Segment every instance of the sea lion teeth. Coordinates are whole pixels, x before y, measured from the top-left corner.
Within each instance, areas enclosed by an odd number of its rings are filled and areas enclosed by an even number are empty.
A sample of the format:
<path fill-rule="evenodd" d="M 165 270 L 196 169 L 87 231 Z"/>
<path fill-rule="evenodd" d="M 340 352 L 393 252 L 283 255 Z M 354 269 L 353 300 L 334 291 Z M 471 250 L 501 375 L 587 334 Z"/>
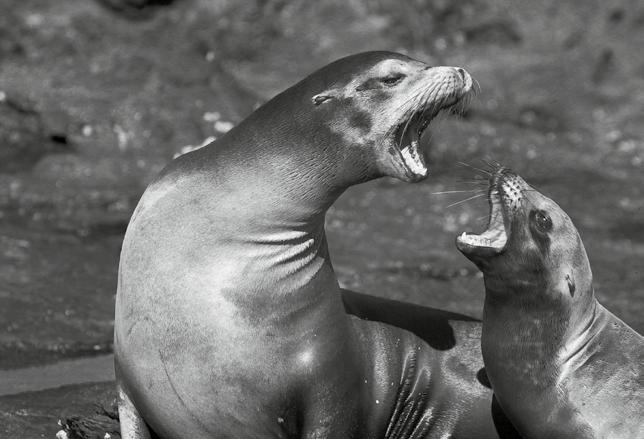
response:
<path fill-rule="evenodd" d="M 421 159 L 419 151 L 419 144 L 418 140 L 413 140 L 410 145 L 405 146 L 401 151 L 402 158 L 408 170 L 416 175 L 421 176 L 427 176 L 428 170 L 424 162 L 424 159 Z"/>
<path fill-rule="evenodd" d="M 495 397 L 523 438 L 567 437 L 582 438 L 613 438 L 626 439 L 643 437 L 642 416 L 644 409 L 644 338 L 597 302 L 594 293 L 590 264 L 581 239 L 571 220 L 557 204 L 531 187 L 520 177 L 508 169 L 499 168 L 490 179 L 490 194 L 499 194 L 500 200 L 492 200 L 499 210 L 497 219 L 512 228 L 512 239 L 503 241 L 503 253 L 492 254 L 456 244 L 460 251 L 480 268 L 485 278 L 485 298 L 481 344 L 486 373 L 494 390 Z M 469 238 L 468 242 L 484 242 Z"/>
<path fill-rule="evenodd" d="M 386 175 L 414 183 L 428 175 L 416 133 L 422 112 L 456 105 L 472 91 L 468 73 L 454 67 L 432 67 L 403 55 L 387 52 L 370 52 L 344 58 L 326 66 L 274 97 L 213 143 L 176 158 L 145 191 L 131 219 L 122 246 L 115 310 L 114 348 L 122 437 L 128 439 L 148 437 L 148 426 L 161 438 L 268 438 L 469 437 L 468 432 L 476 432 L 476 438 L 498 438 L 490 409 L 493 393 L 477 377 L 482 364 L 478 343 L 480 323 L 462 316 L 341 290 L 329 256 L 324 227 L 326 210 L 350 186 Z"/>

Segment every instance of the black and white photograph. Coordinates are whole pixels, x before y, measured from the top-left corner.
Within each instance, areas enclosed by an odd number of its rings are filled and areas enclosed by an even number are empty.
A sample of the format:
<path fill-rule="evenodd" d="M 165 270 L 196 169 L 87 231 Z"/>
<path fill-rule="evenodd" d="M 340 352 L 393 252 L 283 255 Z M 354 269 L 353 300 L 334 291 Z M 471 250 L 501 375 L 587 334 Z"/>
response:
<path fill-rule="evenodd" d="M 0 0 L 0 439 L 644 439 L 644 3 L 640 0 Z"/>

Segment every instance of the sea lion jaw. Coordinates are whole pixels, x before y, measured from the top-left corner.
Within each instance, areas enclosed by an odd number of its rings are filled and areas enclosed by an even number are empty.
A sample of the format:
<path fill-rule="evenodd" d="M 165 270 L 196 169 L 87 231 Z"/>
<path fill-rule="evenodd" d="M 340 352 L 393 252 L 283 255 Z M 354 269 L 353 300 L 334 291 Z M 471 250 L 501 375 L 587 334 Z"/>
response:
<path fill-rule="evenodd" d="M 466 256 L 471 259 L 485 258 L 502 253 L 508 244 L 512 223 L 512 213 L 516 210 L 521 202 L 521 187 L 527 184 L 522 179 L 505 168 L 501 168 L 491 177 L 488 192 L 488 198 L 490 210 L 487 229 L 480 234 L 463 232 L 456 240 L 457 248 Z"/>
<path fill-rule="evenodd" d="M 393 159 L 389 166 L 385 166 L 385 174 L 406 181 L 414 182 L 426 178 L 429 173 L 426 156 L 421 139 L 433 119 L 443 110 L 462 112 L 466 107 L 472 92 L 472 79 L 468 72 L 461 68 L 444 66 L 434 67 L 425 66 L 408 80 L 409 84 L 408 90 L 404 90 L 394 99 L 395 103 L 390 107 L 393 114 L 389 115 L 391 127 L 385 134 L 384 138 L 389 156 Z"/>
<path fill-rule="evenodd" d="M 542 298 L 548 295 L 554 298 L 571 298 L 592 295 L 592 274 L 584 246 L 574 225 L 566 213 L 553 201 L 536 190 L 511 170 L 500 167 L 492 174 L 488 193 L 490 212 L 488 228 L 480 235 L 464 233 L 456 239 L 457 248 L 483 271 L 488 283 L 499 281 L 501 290 L 507 290 L 519 286 L 515 291 L 524 290 L 521 286 L 539 284 Z M 536 289 L 526 288 L 530 292 Z M 580 290 L 581 295 L 574 292 Z"/>
<path fill-rule="evenodd" d="M 370 178 L 388 176 L 411 182 L 419 181 L 427 177 L 429 172 L 422 138 L 432 120 L 442 111 L 460 112 L 464 110 L 473 92 L 473 80 L 469 73 L 462 68 L 442 66 L 434 67 L 413 59 L 396 54 L 378 59 L 375 63 L 356 73 L 347 83 L 338 84 L 309 98 L 319 110 L 327 109 L 335 113 L 329 125 L 330 130 L 343 138 L 344 143 L 360 149 L 360 157 L 369 157 Z M 367 54 L 358 59 L 364 63 Z"/>

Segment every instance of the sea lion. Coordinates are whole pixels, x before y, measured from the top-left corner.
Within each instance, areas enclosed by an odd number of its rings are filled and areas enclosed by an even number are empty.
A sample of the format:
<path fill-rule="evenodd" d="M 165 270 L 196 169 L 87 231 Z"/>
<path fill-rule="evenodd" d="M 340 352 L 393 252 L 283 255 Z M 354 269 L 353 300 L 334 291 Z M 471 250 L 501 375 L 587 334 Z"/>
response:
<path fill-rule="evenodd" d="M 458 249 L 479 267 L 484 275 L 486 292 L 481 345 L 485 369 L 500 405 L 520 433 L 526 438 L 644 438 L 644 338 L 598 303 L 594 295 L 591 268 L 581 238 L 569 217 L 557 204 L 530 186 L 521 177 L 501 166 L 492 175 L 489 186 L 490 218 L 487 230 L 480 235 L 463 233 L 457 240 Z"/>
<path fill-rule="evenodd" d="M 437 348 L 408 330 L 350 315 L 345 309 L 364 318 L 385 320 L 389 303 L 341 292 L 328 255 L 324 226 L 325 212 L 348 186 L 386 175 L 414 182 L 426 177 L 429 169 L 419 140 L 433 117 L 441 110 L 459 106 L 472 92 L 472 77 L 461 68 L 432 67 L 402 55 L 388 52 L 369 52 L 344 58 L 324 67 L 266 103 L 218 141 L 174 160 L 146 190 L 133 214 L 122 246 L 115 317 L 115 365 L 124 439 L 148 437 L 149 427 L 163 438 L 343 438 L 496 437 L 490 391 L 475 376 L 482 365 L 478 343 L 479 323 L 465 322 L 457 328 L 443 315 L 444 337 Z"/>

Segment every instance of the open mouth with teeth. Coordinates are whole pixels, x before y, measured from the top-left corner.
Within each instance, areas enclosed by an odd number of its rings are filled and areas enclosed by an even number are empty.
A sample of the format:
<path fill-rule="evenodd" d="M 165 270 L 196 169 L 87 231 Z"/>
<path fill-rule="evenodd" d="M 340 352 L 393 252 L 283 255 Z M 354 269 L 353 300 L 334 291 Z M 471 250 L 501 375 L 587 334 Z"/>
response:
<path fill-rule="evenodd" d="M 469 233 L 465 232 L 458 236 L 456 242 L 457 248 L 466 255 L 470 255 L 489 256 L 501 253 L 505 248 L 508 241 L 510 227 L 509 220 L 505 212 L 502 196 L 494 183 L 492 183 L 488 192 L 488 198 L 490 207 L 490 211 L 487 229 L 480 234 Z"/>
<path fill-rule="evenodd" d="M 421 137 L 432 121 L 441 111 L 453 108 L 459 101 L 441 106 L 437 106 L 431 110 L 424 108 L 416 112 L 398 126 L 394 138 L 400 159 L 405 169 L 407 176 L 413 180 L 418 180 L 424 178 L 428 175 L 428 169 L 425 155 L 420 146 Z"/>

